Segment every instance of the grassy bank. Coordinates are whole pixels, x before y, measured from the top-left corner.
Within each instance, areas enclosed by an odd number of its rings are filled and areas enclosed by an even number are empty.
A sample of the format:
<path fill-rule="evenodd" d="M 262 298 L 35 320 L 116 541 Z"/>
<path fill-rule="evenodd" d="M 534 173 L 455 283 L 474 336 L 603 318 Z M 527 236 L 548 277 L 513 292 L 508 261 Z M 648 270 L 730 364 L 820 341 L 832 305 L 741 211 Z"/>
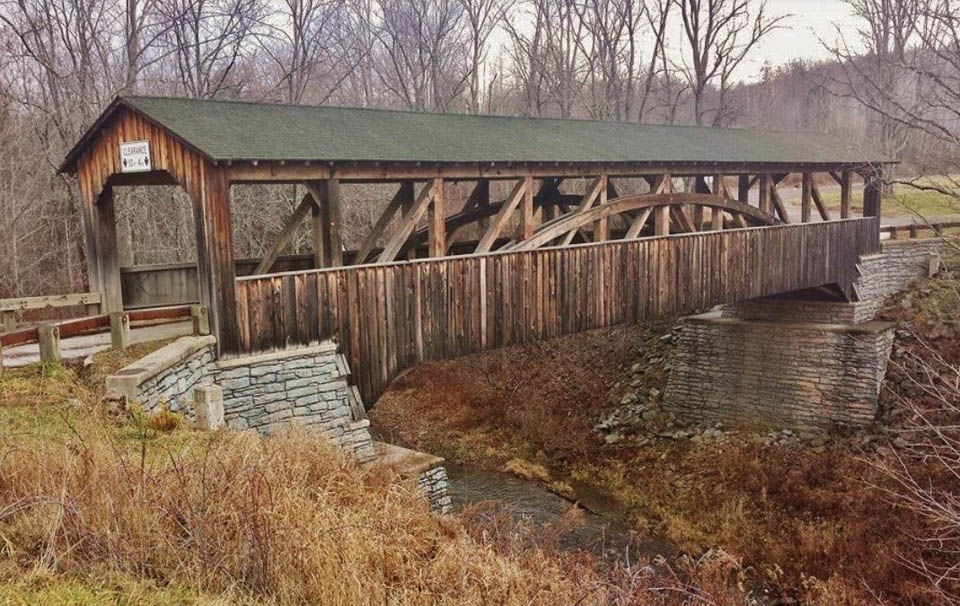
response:
<path fill-rule="evenodd" d="M 410 604 L 665 604 L 680 604 L 696 591 L 709 591 L 709 604 L 742 600 L 740 589 L 728 580 L 732 562 L 720 556 L 685 565 L 664 577 L 639 563 L 630 568 L 602 569 L 587 555 L 562 552 L 530 541 L 524 527 L 474 511 L 462 517 L 433 515 L 413 482 L 382 466 L 358 467 L 317 434 L 291 432 L 265 439 L 252 432 L 197 432 L 171 417 L 150 417 L 137 413 L 109 415 L 98 407 L 103 375 L 132 358 L 106 353 L 91 370 L 35 366 L 5 373 L 0 380 L 0 604 Z"/>
<path fill-rule="evenodd" d="M 824 604 L 896 603 L 939 603 L 926 580 L 909 566 L 925 548 L 913 538 L 923 534 L 925 521 L 914 512 L 892 505 L 881 490 L 894 488 L 877 464 L 895 461 L 894 434 L 879 426 L 864 433 L 827 436 L 822 446 L 812 449 L 808 442 L 757 440 L 747 433 L 732 433 L 723 439 L 699 441 L 667 438 L 609 442 L 595 430 L 597 422 L 619 408 L 626 393 L 656 394 L 664 388 L 667 323 L 605 330 L 458 360 L 423 365 L 402 378 L 381 399 L 372 413 L 373 424 L 402 443 L 476 465 L 512 472 L 553 488 L 588 483 L 616 496 L 628 511 L 635 526 L 668 536 L 694 557 L 720 549 L 743 563 L 745 585 Z M 955 364 L 960 364 L 956 319 L 960 310 L 951 279 L 926 281 L 913 293 L 890 303 L 885 315 L 922 334 L 937 336 L 932 343 Z M 916 341 L 899 341 L 898 351 L 913 349 Z M 894 407 L 889 390 L 884 393 L 885 406 Z M 904 380 L 894 373 L 890 388 Z"/>
<path fill-rule="evenodd" d="M 926 217 L 931 218 L 949 215 L 960 214 L 960 207 L 957 203 L 957 197 L 948 195 L 931 190 L 914 188 L 906 185 L 896 185 L 894 194 L 883 196 L 882 209 L 883 215 L 889 217 Z M 832 186 L 822 191 L 823 201 L 827 208 L 838 212 L 840 205 L 840 192 L 838 188 Z M 853 216 L 859 216 L 862 212 L 862 195 L 854 195 L 852 201 Z M 937 181 L 926 178 L 917 181 L 920 186 L 938 185 Z M 946 183 L 938 183 L 944 186 L 951 187 Z"/>

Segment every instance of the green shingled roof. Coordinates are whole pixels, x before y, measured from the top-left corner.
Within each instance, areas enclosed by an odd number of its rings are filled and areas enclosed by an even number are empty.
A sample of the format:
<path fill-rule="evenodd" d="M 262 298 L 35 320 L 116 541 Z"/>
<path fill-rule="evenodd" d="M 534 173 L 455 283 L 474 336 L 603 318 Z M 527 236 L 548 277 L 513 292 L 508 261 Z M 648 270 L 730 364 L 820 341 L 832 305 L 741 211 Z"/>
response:
<path fill-rule="evenodd" d="M 407 112 L 338 107 L 295 106 L 279 104 L 152 97 L 120 97 L 114 105 L 127 105 L 165 127 L 214 160 L 273 160 L 437 162 L 602 162 L 851 164 L 886 161 L 854 148 L 848 140 L 829 134 L 647 125 L 583 120 L 539 119 Z M 64 167 L 69 169 L 86 136 L 65 160 Z"/>

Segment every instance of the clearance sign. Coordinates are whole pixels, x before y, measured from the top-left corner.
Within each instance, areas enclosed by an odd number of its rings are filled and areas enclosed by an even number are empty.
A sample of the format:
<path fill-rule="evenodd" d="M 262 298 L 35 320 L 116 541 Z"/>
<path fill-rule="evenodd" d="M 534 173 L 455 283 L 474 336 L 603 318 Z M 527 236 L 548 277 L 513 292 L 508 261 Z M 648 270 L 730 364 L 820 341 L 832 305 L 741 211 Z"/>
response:
<path fill-rule="evenodd" d="M 151 166 L 149 141 L 133 141 L 131 142 L 120 142 L 120 149 L 121 172 L 125 173 L 134 172 L 147 172 L 152 170 Z"/>

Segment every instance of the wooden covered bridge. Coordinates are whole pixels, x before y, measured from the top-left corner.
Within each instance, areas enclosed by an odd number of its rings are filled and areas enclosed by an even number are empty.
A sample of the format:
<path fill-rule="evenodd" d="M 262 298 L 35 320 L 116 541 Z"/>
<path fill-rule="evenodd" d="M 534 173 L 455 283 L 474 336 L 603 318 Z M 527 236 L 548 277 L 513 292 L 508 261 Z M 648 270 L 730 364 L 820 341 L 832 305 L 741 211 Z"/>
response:
<path fill-rule="evenodd" d="M 372 404 L 398 372 L 424 360 L 439 359 L 763 296 L 821 287 L 851 299 L 858 257 L 879 250 L 880 175 L 886 159 L 822 134 L 659 126 L 588 121 L 492 117 L 123 96 L 112 103 L 68 155 L 60 170 L 77 176 L 83 194 L 83 218 L 91 289 L 100 293 L 105 311 L 121 311 L 138 294 L 122 280 L 117 245 L 113 187 L 180 184 L 193 202 L 198 259 L 190 275 L 196 298 L 207 307 L 221 357 L 303 345 L 330 337 L 338 341 L 347 356 L 363 398 Z M 266 258 L 240 263 L 233 256 L 231 185 L 254 183 L 302 184 L 307 193 Z M 341 240 L 341 192 L 352 184 L 395 183 L 395 193 L 356 250 L 346 251 Z M 311 222 L 315 253 L 305 258 L 279 258 L 290 235 L 305 219 Z M 800 216 L 793 221 L 778 189 L 792 174 L 800 177 Z M 834 179 L 841 189 L 839 213 L 833 217 L 816 184 Z M 862 217 L 853 218 L 853 179 L 864 180 Z M 450 183 L 469 182 L 473 190 L 465 200 L 452 200 Z M 491 200 L 491 190 L 503 188 L 503 200 Z"/>

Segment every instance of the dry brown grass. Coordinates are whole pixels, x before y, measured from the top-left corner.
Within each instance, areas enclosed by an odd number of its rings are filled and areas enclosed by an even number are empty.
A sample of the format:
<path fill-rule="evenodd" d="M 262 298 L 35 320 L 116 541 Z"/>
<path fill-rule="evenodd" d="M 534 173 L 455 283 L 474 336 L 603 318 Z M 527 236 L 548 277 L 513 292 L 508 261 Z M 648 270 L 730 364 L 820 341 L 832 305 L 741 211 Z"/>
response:
<path fill-rule="evenodd" d="M 511 459 L 519 459 L 550 468 L 599 454 L 600 443 L 591 432 L 599 411 L 611 407 L 611 389 L 642 351 L 660 347 L 659 337 L 669 331 L 670 323 L 658 323 L 653 325 L 624 327 L 579 334 L 528 346 L 517 346 L 451 361 L 424 363 L 396 381 L 371 410 L 371 422 L 390 439 L 463 462 L 467 462 L 499 470 Z M 650 376 L 649 387 L 663 387 L 663 377 Z"/>
<path fill-rule="evenodd" d="M 72 370 L 20 370 L 0 380 L 0 602 L 31 604 L 170 604 L 188 602 L 207 604 L 545 604 L 679 604 L 690 596 L 692 582 L 724 577 L 730 563 L 709 561 L 694 564 L 680 576 L 659 577 L 643 566 L 603 572 L 589 556 L 563 553 L 522 540 L 523 530 L 514 526 L 495 533 L 496 523 L 433 514 L 412 482 L 383 467 L 358 467 L 317 434 L 291 432 L 266 439 L 250 432 L 155 431 L 137 415 L 118 420 L 97 414 L 95 393 L 78 382 Z M 710 595 L 739 591 L 724 584 Z M 711 598 L 694 603 L 724 604 Z"/>
<path fill-rule="evenodd" d="M 58 442 L 7 443 L 0 472 L 0 518 L 4 558 L 18 570 L 46 569 L 68 577 L 83 577 L 94 567 L 217 593 L 235 591 L 281 603 L 361 604 L 366 603 L 546 603 L 548 594 L 576 601 L 584 595 L 576 582 L 536 553 L 510 559 L 472 541 L 455 521 L 429 514 L 421 495 L 386 469 L 359 469 L 348 462 L 322 438 L 292 434 L 264 440 L 255 435 L 222 433 L 197 437 L 187 448 L 144 459 L 136 449 L 117 442 L 106 428 L 75 418 L 73 438 Z"/>

